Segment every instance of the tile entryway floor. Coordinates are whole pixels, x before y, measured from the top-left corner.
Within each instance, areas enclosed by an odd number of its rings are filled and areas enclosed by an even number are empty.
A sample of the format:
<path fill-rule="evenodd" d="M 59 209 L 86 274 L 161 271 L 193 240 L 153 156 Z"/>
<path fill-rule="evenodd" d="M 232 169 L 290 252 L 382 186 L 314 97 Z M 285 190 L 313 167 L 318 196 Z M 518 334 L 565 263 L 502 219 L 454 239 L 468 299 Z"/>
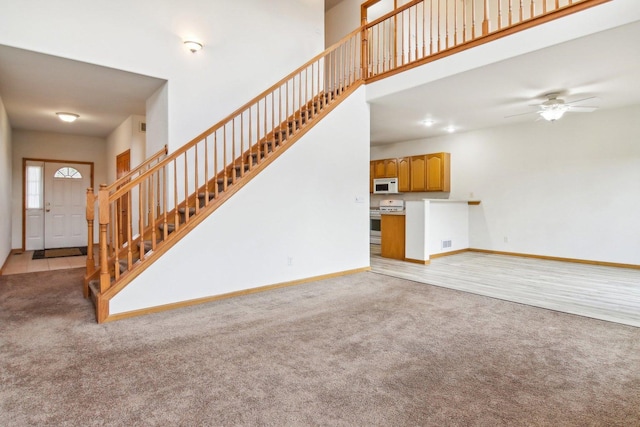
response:
<path fill-rule="evenodd" d="M 16 253 L 10 254 L 2 274 L 4 275 L 15 274 L 64 269 L 86 267 L 86 256 L 78 256 L 42 259 L 33 260 L 33 251 L 26 251 L 21 253 Z"/>

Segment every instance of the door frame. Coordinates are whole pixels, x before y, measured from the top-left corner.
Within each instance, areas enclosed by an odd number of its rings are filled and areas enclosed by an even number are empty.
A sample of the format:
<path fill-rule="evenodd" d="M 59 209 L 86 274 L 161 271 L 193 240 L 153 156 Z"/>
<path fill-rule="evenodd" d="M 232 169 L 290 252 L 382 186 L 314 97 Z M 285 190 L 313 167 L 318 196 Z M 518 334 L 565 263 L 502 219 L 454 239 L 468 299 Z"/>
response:
<path fill-rule="evenodd" d="M 128 224 L 129 218 L 131 214 L 131 193 L 129 192 L 116 201 L 116 218 L 117 230 L 119 230 L 119 235 L 118 237 L 120 242 L 124 242 L 125 236 L 124 237 L 125 229 L 124 224 Z M 131 150 L 127 149 L 116 156 L 116 181 L 129 173 L 131 169 Z M 126 161 L 126 167 L 121 169 L 122 161 L 124 158 Z M 118 188 L 126 184 L 122 183 Z"/>
<path fill-rule="evenodd" d="M 81 164 L 90 166 L 90 188 L 94 189 L 94 162 L 71 160 L 50 159 L 34 158 L 23 158 L 22 161 L 21 188 L 22 186 L 22 247 L 21 249 L 24 253 L 26 246 L 26 187 L 25 183 L 26 177 L 26 167 L 28 161 L 51 163 Z"/>

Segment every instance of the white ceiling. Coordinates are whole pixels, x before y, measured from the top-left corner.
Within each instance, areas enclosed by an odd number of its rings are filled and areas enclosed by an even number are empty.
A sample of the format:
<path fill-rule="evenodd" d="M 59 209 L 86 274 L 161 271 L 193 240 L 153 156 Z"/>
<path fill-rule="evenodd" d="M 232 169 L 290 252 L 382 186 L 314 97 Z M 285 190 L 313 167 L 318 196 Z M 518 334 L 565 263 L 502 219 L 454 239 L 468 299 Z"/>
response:
<path fill-rule="evenodd" d="M 445 128 L 451 125 L 461 131 L 505 125 L 525 121 L 535 121 L 537 117 L 536 113 L 508 118 L 504 116 L 537 111 L 531 104 L 543 103 L 545 93 L 561 92 L 566 102 L 593 96 L 598 98 L 577 105 L 598 105 L 600 110 L 640 104 L 640 22 L 636 22 L 516 57 L 376 99 L 371 105 L 371 140 L 373 145 L 426 138 L 448 133 Z M 427 118 L 433 119 L 436 123 L 429 129 L 420 123 Z"/>
<path fill-rule="evenodd" d="M 543 102 L 545 93 L 561 91 L 566 101 L 594 96 L 598 99 L 586 102 L 604 109 L 640 104 L 640 31 L 640 21 L 496 63 L 376 99 L 371 105 L 371 140 L 373 145 L 432 137 L 446 133 L 445 127 L 453 124 L 460 132 L 536 119 L 536 114 L 505 118 L 505 116 L 537 110 L 529 104 Z M 5 105 L 12 128 L 105 137 L 130 115 L 145 115 L 145 101 L 163 84 L 165 80 L 0 45 L 0 95 Z M 62 123 L 55 115 L 56 110 L 80 114 L 80 119 L 72 124 Z M 431 117 L 436 123 L 429 129 L 419 122 Z"/>
<path fill-rule="evenodd" d="M 12 128 L 19 129 L 102 137 L 106 137 L 130 115 L 146 115 L 146 100 L 163 84 L 165 80 L 15 48 L 7 46 L 0 45 L 0 96 L 5 106 Z M 55 114 L 60 111 L 79 114 L 80 118 L 75 123 L 65 123 L 59 120 Z"/>

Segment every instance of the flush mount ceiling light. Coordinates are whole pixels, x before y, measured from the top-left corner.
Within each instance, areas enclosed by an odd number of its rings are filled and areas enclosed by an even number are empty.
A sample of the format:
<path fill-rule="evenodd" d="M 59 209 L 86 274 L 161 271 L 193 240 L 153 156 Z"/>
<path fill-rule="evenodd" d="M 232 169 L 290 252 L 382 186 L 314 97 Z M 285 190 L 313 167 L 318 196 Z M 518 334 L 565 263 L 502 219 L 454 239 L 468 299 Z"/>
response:
<path fill-rule="evenodd" d="M 75 121 L 75 120 L 79 118 L 79 115 L 77 114 L 65 112 L 57 112 L 56 114 L 62 121 L 70 123 Z"/>
<path fill-rule="evenodd" d="M 200 43 L 195 41 L 184 41 L 184 45 L 193 53 L 195 53 L 203 48 L 203 44 Z"/>

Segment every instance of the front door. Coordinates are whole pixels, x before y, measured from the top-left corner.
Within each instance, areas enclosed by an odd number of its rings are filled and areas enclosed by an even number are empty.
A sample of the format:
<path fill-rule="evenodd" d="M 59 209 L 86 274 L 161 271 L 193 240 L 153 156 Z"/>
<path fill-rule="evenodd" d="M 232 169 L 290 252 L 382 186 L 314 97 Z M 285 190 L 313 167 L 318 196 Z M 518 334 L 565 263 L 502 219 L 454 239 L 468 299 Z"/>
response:
<path fill-rule="evenodd" d="M 86 189 L 91 186 L 90 176 L 91 172 L 90 164 L 73 164 L 46 162 L 44 168 L 44 245 L 45 249 L 80 246 L 87 246 L 86 205 Z"/>

